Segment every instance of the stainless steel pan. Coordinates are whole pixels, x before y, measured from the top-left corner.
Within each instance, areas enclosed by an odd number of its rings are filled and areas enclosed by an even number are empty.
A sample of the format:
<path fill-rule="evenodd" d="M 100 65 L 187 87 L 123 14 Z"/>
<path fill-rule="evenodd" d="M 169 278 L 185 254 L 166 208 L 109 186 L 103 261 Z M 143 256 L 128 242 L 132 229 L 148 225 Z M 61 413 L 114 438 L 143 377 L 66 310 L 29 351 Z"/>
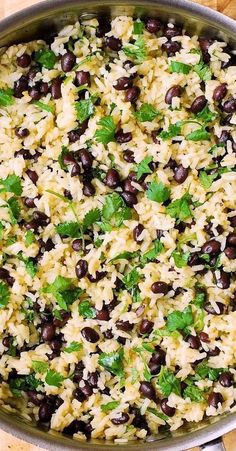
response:
<path fill-rule="evenodd" d="M 0 47 L 22 41 L 28 41 L 34 38 L 46 38 L 66 24 L 72 23 L 78 19 L 104 15 L 112 17 L 125 14 L 142 17 L 146 15 L 153 17 L 157 16 L 164 20 L 172 18 L 177 22 L 184 23 L 185 27 L 191 34 L 195 33 L 207 36 L 214 36 L 227 41 L 236 49 L 236 22 L 220 14 L 209 9 L 185 0 L 128 0 L 96 0 L 47 0 L 19 12 L 0 22 Z M 145 442 L 134 442 L 120 446 L 105 441 L 95 441 L 88 443 L 82 443 L 63 436 L 58 433 L 44 431 L 16 416 L 0 411 L 0 428 L 22 439 L 51 450 L 89 450 L 93 448 L 97 451 L 119 449 L 123 451 L 182 451 L 194 446 L 201 445 L 205 451 L 220 451 L 224 449 L 221 440 L 217 438 L 230 431 L 236 427 L 236 413 L 219 417 L 208 419 L 196 424 L 188 424 L 172 434 L 150 438 Z"/>

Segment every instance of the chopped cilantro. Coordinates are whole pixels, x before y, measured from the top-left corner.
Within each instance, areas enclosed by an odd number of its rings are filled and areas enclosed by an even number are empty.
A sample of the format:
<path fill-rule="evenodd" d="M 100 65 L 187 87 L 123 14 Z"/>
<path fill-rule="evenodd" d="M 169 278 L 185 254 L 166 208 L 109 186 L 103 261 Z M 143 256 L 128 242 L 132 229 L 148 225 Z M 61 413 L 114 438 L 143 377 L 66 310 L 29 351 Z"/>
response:
<path fill-rule="evenodd" d="M 135 35 L 139 35 L 143 34 L 144 28 L 145 28 L 145 24 L 141 21 L 139 19 L 133 23 L 133 29 L 132 33 Z"/>
<path fill-rule="evenodd" d="M 199 179 L 200 183 L 205 190 L 208 190 L 211 186 L 213 182 L 218 176 L 218 172 L 216 172 L 212 174 L 207 174 L 207 172 L 203 170 L 199 172 Z"/>
<path fill-rule="evenodd" d="M 35 236 L 33 232 L 31 230 L 27 230 L 26 234 L 25 235 L 25 241 L 26 247 L 30 246 L 35 240 Z"/>
<path fill-rule="evenodd" d="M 59 223 L 56 227 L 56 231 L 59 235 L 67 237 L 76 238 L 80 238 L 81 236 L 81 224 L 75 221 L 67 221 L 69 222 Z"/>
<path fill-rule="evenodd" d="M 116 126 L 115 124 L 112 116 L 105 116 L 99 120 L 98 125 L 101 127 L 95 131 L 95 138 L 98 143 L 101 143 L 106 145 L 110 142 L 114 142 L 115 140 L 115 136 Z"/>
<path fill-rule="evenodd" d="M 216 119 L 216 118 L 218 115 L 218 113 L 214 112 L 212 112 L 209 108 L 207 104 L 196 116 L 196 118 L 201 120 L 205 123 L 211 122 Z"/>
<path fill-rule="evenodd" d="M 172 392 L 180 396 L 181 394 L 181 389 L 180 380 L 176 377 L 172 371 L 163 366 L 162 367 L 157 379 L 157 385 L 159 386 L 162 393 L 165 397 L 168 397 Z"/>
<path fill-rule="evenodd" d="M 162 203 L 169 199 L 171 190 L 170 189 L 169 187 L 165 186 L 162 182 L 158 182 L 157 179 L 155 179 L 149 184 L 147 192 L 147 198 L 153 201 L 160 203 Z"/>
<path fill-rule="evenodd" d="M 50 104 L 44 104 L 46 103 L 36 100 L 31 103 L 33 104 L 42 110 L 46 111 L 52 114 L 55 114 L 55 110 L 54 106 L 48 105 Z"/>
<path fill-rule="evenodd" d="M 199 333 L 203 330 L 204 326 L 204 324 L 205 312 L 201 309 L 197 309 L 194 313 L 194 322 L 193 326 L 196 332 Z"/>
<path fill-rule="evenodd" d="M 135 268 L 134 268 L 122 278 L 124 279 L 122 280 L 125 286 L 128 291 L 133 289 L 138 283 L 139 282 L 141 277 L 137 269 Z"/>
<path fill-rule="evenodd" d="M 39 63 L 42 66 L 50 70 L 54 68 L 54 66 L 58 59 L 54 52 L 52 50 L 45 48 L 43 48 L 36 52 L 35 53 L 35 61 Z"/>
<path fill-rule="evenodd" d="M 70 305 L 74 302 L 83 294 L 83 290 L 81 288 L 75 287 L 74 287 L 72 279 L 66 278 L 62 276 L 57 276 L 52 284 L 50 284 L 43 288 L 42 291 L 44 293 L 48 293 L 53 295 L 57 302 L 60 307 L 65 310 L 68 310 L 68 306 Z"/>
<path fill-rule="evenodd" d="M 114 262 L 115 261 L 124 259 L 126 260 L 130 260 L 139 256 L 139 252 L 137 251 L 132 252 L 128 251 L 125 251 L 121 253 L 116 256 L 110 260 L 110 262 Z"/>
<path fill-rule="evenodd" d="M 98 223 L 103 231 L 108 231 L 112 230 L 112 227 L 119 227 L 123 224 L 124 220 L 131 219 L 131 211 L 129 207 L 127 207 L 123 199 L 118 193 L 114 192 L 114 193 L 106 195 L 101 214 L 101 222 Z"/>
<path fill-rule="evenodd" d="M 94 209 L 89 210 L 85 215 L 83 219 L 82 227 L 85 232 L 91 225 L 92 225 L 96 222 L 100 220 L 101 213 L 99 209 L 98 208 L 94 208 Z"/>
<path fill-rule="evenodd" d="M 91 116 L 94 112 L 94 106 L 92 101 L 90 97 L 89 99 L 87 99 L 81 100 L 75 103 L 75 107 L 77 116 L 77 121 L 78 119 L 79 123 L 82 123 Z"/>
<path fill-rule="evenodd" d="M 49 370 L 46 375 L 45 380 L 45 381 L 48 385 L 53 386 L 60 387 L 62 383 L 65 378 L 61 374 L 54 370 Z"/>
<path fill-rule="evenodd" d="M 138 121 L 141 122 L 152 121 L 161 113 L 152 105 L 147 103 L 143 103 L 139 109 L 135 112 L 133 114 Z"/>
<path fill-rule="evenodd" d="M 26 270 L 29 275 L 33 278 L 36 274 L 38 270 L 37 264 L 36 263 L 33 258 L 24 256 L 22 252 L 19 252 L 17 255 L 18 259 L 24 263 L 25 267 Z"/>
<path fill-rule="evenodd" d="M 93 308 L 88 300 L 84 300 L 80 302 L 79 307 L 79 315 L 83 316 L 85 318 L 95 318 L 96 316 L 96 310 Z"/>
<path fill-rule="evenodd" d="M 67 147 L 66 146 L 62 146 L 62 148 L 61 152 L 58 157 L 58 162 L 61 168 L 62 169 L 67 172 L 68 172 L 68 170 L 67 166 L 64 162 L 64 157 L 71 154 L 71 153 Z"/>
<path fill-rule="evenodd" d="M 112 401 L 105 404 L 102 404 L 101 407 L 102 412 L 107 413 L 112 410 L 119 406 L 120 402 L 118 401 Z"/>
<path fill-rule="evenodd" d="M 184 389 L 183 393 L 183 397 L 186 398 L 190 398 L 191 401 L 196 402 L 204 402 L 205 400 L 202 390 L 198 387 L 196 385 L 190 384 Z"/>
<path fill-rule="evenodd" d="M 210 140 L 210 136 L 211 136 L 209 132 L 203 127 L 200 128 L 186 135 L 186 140 L 197 142 L 198 141 Z"/>
<path fill-rule="evenodd" d="M 34 371 L 38 373 L 43 374 L 46 372 L 47 372 L 48 368 L 48 363 L 41 361 L 32 360 L 32 367 Z"/>
<path fill-rule="evenodd" d="M 212 73 L 208 65 L 201 61 L 201 62 L 193 67 L 194 71 L 198 74 L 199 78 L 203 81 L 207 81 L 211 80 L 212 76 Z"/>
<path fill-rule="evenodd" d="M 193 299 L 192 303 L 197 307 L 202 308 L 206 299 L 206 293 L 202 292 L 197 292 L 194 299 Z"/>
<path fill-rule="evenodd" d="M 170 124 L 169 128 L 165 132 L 163 129 L 159 135 L 160 138 L 165 141 L 166 140 L 168 140 L 180 135 L 181 135 L 181 128 L 182 122 L 180 121 L 174 124 Z"/>
<path fill-rule="evenodd" d="M 188 326 L 189 326 L 193 325 L 194 321 L 192 310 L 191 306 L 187 306 L 183 311 L 176 310 L 171 313 L 167 316 L 167 329 L 171 332 L 178 330 L 184 331 L 184 333 L 189 333 L 188 330 Z"/>
<path fill-rule="evenodd" d="M 202 362 L 198 364 L 195 370 L 197 377 L 198 375 L 197 379 L 203 379 L 207 378 L 211 380 L 212 381 L 216 381 L 219 377 L 219 375 L 225 370 L 222 368 L 213 368 L 207 365 L 206 362 Z"/>
<path fill-rule="evenodd" d="M 192 211 L 191 213 L 190 205 L 192 201 L 192 197 L 187 191 L 182 197 L 171 202 L 166 208 L 166 212 L 173 218 L 175 218 L 181 221 L 183 221 L 188 218 L 192 216 Z"/>
<path fill-rule="evenodd" d="M 153 161 L 153 157 L 151 156 L 146 156 L 141 162 L 137 164 L 135 169 L 137 173 L 137 180 L 141 180 L 139 179 L 145 174 L 150 174 L 152 173 L 152 169 L 151 171 L 149 164 Z"/>
<path fill-rule="evenodd" d="M 14 101 L 13 93 L 12 89 L 8 88 L 6 89 L 0 89 L 0 106 L 6 107 L 7 106 L 13 105 L 15 100 Z"/>
<path fill-rule="evenodd" d="M 190 252 L 185 252 L 174 250 L 171 255 L 173 257 L 176 267 L 181 268 L 187 266 L 188 262 L 188 259 L 190 255 Z"/>
<path fill-rule="evenodd" d="M 192 68 L 192 66 L 188 64 L 183 64 L 185 63 L 175 61 L 171 61 L 170 66 L 170 71 L 176 73 L 182 73 L 186 75 L 189 73 Z"/>
<path fill-rule="evenodd" d="M 147 51 L 145 41 L 143 37 L 139 36 L 136 40 L 134 44 L 128 44 L 122 48 L 122 49 L 127 57 L 132 59 L 137 63 L 141 63 L 145 60 L 147 55 Z"/>
<path fill-rule="evenodd" d="M 0 240 L 1 240 L 3 236 L 3 232 L 5 228 L 2 222 L 0 220 Z"/>
<path fill-rule="evenodd" d="M 76 342 L 77 341 L 72 341 L 68 346 L 64 348 L 64 352 L 69 353 L 76 352 L 80 351 L 83 347 L 82 343 Z"/>
<path fill-rule="evenodd" d="M 10 389 L 14 395 L 14 396 L 19 397 L 21 396 L 21 391 L 27 391 L 34 390 L 42 383 L 37 379 L 35 378 L 34 374 L 29 374 L 31 375 L 21 376 L 10 379 L 9 384 Z"/>
<path fill-rule="evenodd" d="M 0 308 L 4 308 L 8 303 L 10 298 L 10 291 L 8 285 L 7 286 L 4 282 L 0 281 Z"/>
<path fill-rule="evenodd" d="M 13 174 L 8 176 L 4 179 L 0 179 L 0 185 L 3 185 L 3 188 L 0 188 L 0 192 L 10 192 L 18 196 L 20 196 L 22 193 L 22 188 L 21 181 L 20 177 L 15 175 L 16 174 Z"/>
<path fill-rule="evenodd" d="M 140 261 L 143 264 L 147 263 L 147 262 L 155 260 L 157 256 L 161 253 L 164 247 L 163 246 L 163 245 L 159 239 L 156 239 L 153 243 L 154 245 L 155 246 L 141 256 Z"/>
<path fill-rule="evenodd" d="M 120 350 L 116 352 L 116 351 L 108 353 L 103 352 L 99 355 L 98 362 L 101 366 L 111 373 L 120 377 L 124 377 L 123 359 L 124 361 L 124 351 L 125 350 L 121 349 Z"/>

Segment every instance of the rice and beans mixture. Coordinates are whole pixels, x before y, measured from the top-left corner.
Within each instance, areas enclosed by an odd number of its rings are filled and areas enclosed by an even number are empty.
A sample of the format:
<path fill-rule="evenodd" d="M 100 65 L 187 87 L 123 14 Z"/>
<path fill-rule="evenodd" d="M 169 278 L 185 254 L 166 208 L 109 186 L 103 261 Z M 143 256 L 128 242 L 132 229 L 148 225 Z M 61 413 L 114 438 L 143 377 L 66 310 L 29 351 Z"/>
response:
<path fill-rule="evenodd" d="M 0 228 L 1 250 L 0 283 L 0 397 L 3 410 L 17 412 L 28 420 L 79 439 L 102 438 L 120 443 L 179 428 L 183 424 L 235 410 L 236 318 L 236 128 L 236 78 L 235 55 L 226 43 L 204 37 L 190 36 L 173 23 L 163 24 L 158 19 L 134 20 L 130 17 L 117 17 L 112 22 L 94 19 L 66 27 L 47 43 L 40 40 L 12 46 L 3 52 L 0 61 Z"/>

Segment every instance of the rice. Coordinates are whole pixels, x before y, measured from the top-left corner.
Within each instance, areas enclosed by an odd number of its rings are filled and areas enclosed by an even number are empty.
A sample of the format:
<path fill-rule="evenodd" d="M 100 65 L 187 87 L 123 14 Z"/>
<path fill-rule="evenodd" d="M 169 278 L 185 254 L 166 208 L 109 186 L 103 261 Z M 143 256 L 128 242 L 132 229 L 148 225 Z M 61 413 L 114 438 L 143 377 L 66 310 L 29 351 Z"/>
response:
<path fill-rule="evenodd" d="M 195 36 L 189 36 L 173 24 L 161 25 L 158 20 L 150 19 L 145 23 L 126 16 L 115 17 L 110 25 L 98 23 L 97 19 L 71 25 L 61 30 L 50 45 L 41 40 L 14 45 L 5 50 L 0 59 L 0 190 L 1 265 L 0 270 L 0 401 L 3 410 L 16 412 L 27 421 L 33 421 L 82 441 L 91 438 L 106 439 L 121 444 L 131 440 L 142 440 L 170 429 L 174 431 L 187 422 L 201 422 L 204 418 L 235 410 L 236 316 L 236 220 L 235 203 L 236 181 L 236 72 L 230 61 L 230 51 L 223 42 L 202 40 Z"/>

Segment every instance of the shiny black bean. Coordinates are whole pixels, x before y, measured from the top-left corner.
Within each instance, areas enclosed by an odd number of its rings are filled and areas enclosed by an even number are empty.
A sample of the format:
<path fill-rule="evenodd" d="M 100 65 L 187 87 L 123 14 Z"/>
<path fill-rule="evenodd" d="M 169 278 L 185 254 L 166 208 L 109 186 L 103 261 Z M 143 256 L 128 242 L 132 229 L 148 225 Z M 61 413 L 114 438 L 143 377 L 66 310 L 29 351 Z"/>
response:
<path fill-rule="evenodd" d="M 161 409 L 165 415 L 168 415 L 166 416 L 171 417 L 175 415 L 176 410 L 177 409 L 168 405 L 168 398 L 165 398 L 161 400 L 160 405 Z"/>
<path fill-rule="evenodd" d="M 14 155 L 16 157 L 18 157 L 22 156 L 24 160 L 32 160 L 33 158 L 33 156 L 28 149 L 25 149 L 24 148 L 20 149 L 21 150 L 15 152 Z"/>
<path fill-rule="evenodd" d="M 230 233 L 227 238 L 227 244 L 233 247 L 236 247 L 236 233 L 232 232 L 234 233 Z M 231 223 L 232 225 L 232 222 Z"/>
<path fill-rule="evenodd" d="M 169 287 L 167 283 L 166 282 L 158 281 L 156 282 L 154 282 L 151 286 L 151 291 L 155 294 L 161 294 L 166 295 L 168 293 L 169 289 Z"/>
<path fill-rule="evenodd" d="M 76 275 L 78 279 L 81 279 L 86 276 L 88 269 L 88 264 L 86 260 L 80 259 L 77 263 L 75 269 Z"/>
<path fill-rule="evenodd" d="M 27 169 L 26 172 L 27 175 L 34 184 L 36 185 L 36 184 L 38 180 L 38 176 L 36 172 L 37 171 L 30 170 L 32 169 Z"/>
<path fill-rule="evenodd" d="M 149 428 L 146 420 L 144 416 L 142 416 L 139 409 L 135 407 L 131 406 L 130 407 L 130 412 L 133 416 L 134 414 L 134 419 L 132 420 L 132 424 L 134 427 L 147 430 L 149 434 Z"/>
<path fill-rule="evenodd" d="M 2 280 L 6 280 L 10 275 L 9 270 L 6 269 L 2 267 L 0 267 L 0 279 Z"/>
<path fill-rule="evenodd" d="M 125 90 L 131 87 L 133 83 L 133 79 L 130 77 L 123 76 L 123 77 L 118 78 L 113 85 L 113 87 L 117 90 Z"/>
<path fill-rule="evenodd" d="M 147 22 L 146 23 L 146 28 L 148 32 L 153 33 L 157 33 L 161 28 L 161 22 L 156 18 L 148 18 Z"/>
<path fill-rule="evenodd" d="M 120 177 L 118 171 L 115 169 L 112 168 L 108 170 L 104 181 L 105 183 L 108 187 L 113 189 L 118 187 L 120 184 Z"/>
<path fill-rule="evenodd" d="M 214 408 L 218 408 L 218 405 L 223 403 L 224 400 L 222 394 L 217 392 L 213 392 L 209 395 L 208 400 L 208 405 L 214 407 Z"/>
<path fill-rule="evenodd" d="M 213 92 L 213 100 L 219 102 L 226 96 L 227 92 L 227 87 L 226 83 L 222 83 L 215 88 Z"/>
<path fill-rule="evenodd" d="M 85 399 L 85 397 L 80 388 L 76 388 L 73 393 L 73 395 L 76 400 L 80 402 L 83 402 Z M 73 378 L 73 381 L 78 383 L 82 379 L 77 378 L 75 381 Z"/>
<path fill-rule="evenodd" d="M 50 341 L 54 338 L 55 334 L 55 328 L 53 324 L 49 323 L 45 323 L 42 327 L 41 332 L 41 336 L 43 341 Z"/>
<path fill-rule="evenodd" d="M 2 340 L 3 347 L 4 345 L 6 348 L 10 348 L 12 341 L 12 337 L 8 336 L 5 336 Z"/>
<path fill-rule="evenodd" d="M 236 227 L 236 216 L 235 216 L 228 218 L 229 221 L 231 226 L 234 227 Z M 236 242 L 236 238 L 235 239 L 235 244 Z M 234 236 L 236 237 L 236 235 Z"/>
<path fill-rule="evenodd" d="M 79 152 L 79 158 L 81 162 L 82 166 L 84 170 L 88 170 L 92 168 L 93 161 L 93 157 L 91 153 L 86 149 L 81 149 Z"/>
<path fill-rule="evenodd" d="M 62 97 L 61 87 L 62 81 L 62 79 L 58 77 L 53 80 L 51 86 L 51 95 L 54 100 L 58 99 Z"/>
<path fill-rule="evenodd" d="M 221 133 L 220 137 L 217 139 L 217 143 L 225 143 L 232 138 L 231 137 L 231 136 L 229 131 L 225 130 L 224 129 Z"/>
<path fill-rule="evenodd" d="M 129 420 L 129 415 L 126 413 L 121 413 L 120 415 L 111 419 L 111 421 L 114 425 L 118 425 L 127 423 Z"/>
<path fill-rule="evenodd" d="M 150 399 L 151 400 L 156 401 L 156 393 L 154 388 L 151 383 L 146 381 L 142 381 L 140 384 L 139 392 L 146 398 Z"/>
<path fill-rule="evenodd" d="M 74 177 L 80 175 L 80 166 L 76 163 L 72 166 L 71 173 L 71 177 Z"/>
<path fill-rule="evenodd" d="M 31 390 L 26 392 L 28 397 L 28 400 L 35 405 L 38 406 L 42 403 L 41 402 L 38 398 L 38 394 L 35 390 Z"/>
<path fill-rule="evenodd" d="M 96 372 L 92 372 L 88 374 L 87 380 L 89 384 L 92 388 L 97 388 L 99 375 L 98 371 L 94 371 Z"/>
<path fill-rule="evenodd" d="M 107 274 L 107 272 L 105 271 L 96 271 L 96 273 L 95 277 L 90 274 L 87 275 L 88 278 L 91 283 L 95 283 L 103 279 Z"/>
<path fill-rule="evenodd" d="M 40 82 L 39 89 L 39 90 L 42 95 L 46 95 L 48 94 L 50 90 L 50 86 L 49 83 L 45 82 Z"/>
<path fill-rule="evenodd" d="M 128 71 L 129 70 L 135 66 L 133 65 L 135 65 L 133 61 L 130 60 L 126 60 L 123 64 L 124 69 Z"/>
<path fill-rule="evenodd" d="M 129 150 L 125 150 L 123 153 L 123 158 L 126 162 L 130 163 L 134 163 L 135 159 L 134 160 L 134 155 L 133 151 Z"/>
<path fill-rule="evenodd" d="M 166 361 L 166 353 L 163 349 L 158 346 L 155 347 L 155 351 L 152 355 L 151 359 L 152 361 L 161 365 L 165 365 Z"/>
<path fill-rule="evenodd" d="M 137 188 L 133 186 L 132 182 L 133 181 L 128 178 L 124 181 L 123 188 L 124 191 L 132 193 L 137 194 L 138 192 Z"/>
<path fill-rule="evenodd" d="M 150 360 L 148 364 L 148 365 L 151 375 L 156 375 L 160 372 L 161 368 L 161 365 L 157 363 L 151 359 Z"/>
<path fill-rule="evenodd" d="M 176 182 L 180 184 L 184 183 L 184 182 L 188 176 L 188 168 L 183 167 L 181 163 L 180 165 L 176 167 L 174 174 L 174 178 Z"/>
<path fill-rule="evenodd" d="M 50 222 L 50 218 L 43 212 L 36 210 L 33 213 L 33 220 L 37 221 L 38 225 L 43 227 L 48 225 Z"/>
<path fill-rule="evenodd" d="M 204 243 L 201 250 L 202 250 L 202 252 L 207 254 L 216 255 L 220 252 L 220 246 L 221 248 L 220 242 L 219 242 L 214 239 L 213 239 Z"/>
<path fill-rule="evenodd" d="M 40 251 L 43 255 L 46 252 L 50 252 L 55 246 L 52 240 L 50 238 L 45 242 L 42 240 L 41 239 L 38 241 L 40 245 Z M 44 225 L 47 225 L 48 223 L 48 219 L 45 219 Z"/>
<path fill-rule="evenodd" d="M 190 267 L 200 265 L 201 263 L 200 256 L 199 252 L 194 252 L 192 253 L 191 253 L 188 260 L 188 264 Z"/>
<path fill-rule="evenodd" d="M 183 33 L 182 32 L 181 28 L 180 28 L 175 25 L 171 24 L 166 26 L 163 31 L 163 35 L 169 39 L 173 38 L 174 37 L 179 36 Z"/>
<path fill-rule="evenodd" d="M 206 312 L 213 315 L 219 315 L 223 314 L 224 310 L 224 304 L 223 304 L 220 302 L 216 302 L 218 309 L 219 307 L 219 312 L 216 312 L 214 308 L 211 304 L 212 303 L 208 302 L 204 304 L 203 307 Z"/>
<path fill-rule="evenodd" d="M 137 243 L 141 243 L 144 240 L 140 240 L 139 237 L 143 231 L 144 230 L 144 226 L 142 224 L 138 224 L 133 230 L 133 237 L 134 241 L 139 242 Z"/>
<path fill-rule="evenodd" d="M 56 327 L 60 328 L 64 327 L 67 322 L 69 319 L 71 315 L 70 312 L 64 311 L 65 310 L 60 310 L 61 319 L 59 319 L 55 317 L 53 319 L 53 325 Z"/>
<path fill-rule="evenodd" d="M 154 324 L 153 322 L 146 319 L 143 319 L 140 324 L 139 329 L 140 333 L 143 334 L 150 334 L 152 332 Z"/>
<path fill-rule="evenodd" d="M 72 242 L 72 246 L 73 250 L 77 252 L 81 250 L 82 248 L 82 244 L 83 244 L 81 239 L 76 239 Z"/>
<path fill-rule="evenodd" d="M 128 88 L 125 93 L 125 100 L 126 102 L 130 102 L 132 103 L 136 102 L 140 94 L 140 88 L 138 86 L 134 86 L 129 88 Z"/>
<path fill-rule="evenodd" d="M 182 92 L 182 90 L 181 86 L 177 85 L 175 85 L 170 88 L 169 88 L 167 92 L 166 91 L 165 100 L 166 104 L 171 104 L 174 97 L 180 97 Z"/>
<path fill-rule="evenodd" d="M 116 139 L 117 142 L 121 144 L 129 142 L 132 140 L 132 133 L 130 132 L 126 132 L 126 133 L 121 129 L 117 131 L 115 135 Z"/>
<path fill-rule="evenodd" d="M 122 46 L 122 41 L 118 38 L 113 37 L 115 36 L 109 36 L 111 37 L 106 37 L 106 44 L 110 49 L 114 51 L 118 51 L 120 50 Z"/>
<path fill-rule="evenodd" d="M 234 247 L 226 247 L 224 251 L 224 252 L 228 259 L 235 259 L 236 257 L 236 248 Z"/>
<path fill-rule="evenodd" d="M 132 207 L 136 204 L 138 203 L 138 201 L 137 196 L 133 193 L 125 191 L 121 194 L 121 195 L 127 206 Z"/>
<path fill-rule="evenodd" d="M 57 354 L 60 350 L 62 346 L 62 339 L 61 341 L 60 337 L 56 337 L 58 338 L 54 338 L 51 342 L 50 340 L 50 347 L 54 353 L 55 351 Z"/>
<path fill-rule="evenodd" d="M 68 51 L 68 52 L 63 55 L 62 54 L 61 61 L 61 67 L 64 72 L 70 72 L 73 68 L 74 64 L 75 66 L 76 59 L 75 55 L 72 52 Z"/>
<path fill-rule="evenodd" d="M 199 349 L 201 345 L 201 344 L 200 340 L 198 336 L 195 336 L 190 334 L 187 340 L 187 342 L 188 342 L 191 349 Z"/>
<path fill-rule="evenodd" d="M 13 96 L 17 98 L 22 98 L 23 96 L 23 92 L 27 91 L 28 89 L 28 79 L 26 76 L 22 75 L 18 80 L 14 82 L 13 92 Z"/>
<path fill-rule="evenodd" d="M 80 432 L 85 433 L 86 424 L 84 421 L 75 419 L 67 426 L 63 429 L 63 433 L 67 435 L 72 436 L 77 433 Z"/>
<path fill-rule="evenodd" d="M 107 308 L 105 307 L 104 307 L 100 310 L 96 310 L 96 319 L 100 321 L 108 321 L 110 318 L 109 312 Z"/>
<path fill-rule="evenodd" d="M 219 378 L 219 382 L 223 387 L 227 387 L 227 388 L 233 385 L 233 374 L 227 371 L 228 372 L 225 372 L 221 373 L 221 374 Z"/>
<path fill-rule="evenodd" d="M 192 113 L 196 114 L 203 110 L 207 103 L 207 101 L 204 95 L 200 95 L 202 96 L 199 96 L 193 101 L 191 106 L 190 109 Z"/>
<path fill-rule="evenodd" d="M 30 133 L 28 129 L 27 128 L 17 127 L 15 130 L 15 134 L 18 138 L 23 139 L 26 137 L 28 137 Z"/>
<path fill-rule="evenodd" d="M 40 405 L 38 415 L 39 417 L 39 421 L 43 423 L 48 423 L 51 419 L 53 412 L 54 414 L 54 409 L 52 405 L 50 403 L 44 402 Z"/>
<path fill-rule="evenodd" d="M 93 390 L 89 383 L 86 381 L 84 381 L 84 385 L 82 388 L 80 385 L 80 389 L 83 394 L 85 398 L 86 399 L 87 399 L 93 394 Z"/>
<path fill-rule="evenodd" d="M 132 330 L 134 326 L 134 324 L 133 324 L 128 321 L 117 320 L 115 324 L 116 324 L 117 329 L 121 330 L 125 332 L 128 332 Z"/>
<path fill-rule="evenodd" d="M 28 90 L 29 95 L 32 99 L 33 100 L 40 100 L 41 96 L 41 94 L 37 87 L 36 86 L 29 88 L 29 92 Z"/>
<path fill-rule="evenodd" d="M 218 288 L 223 289 L 228 289 L 230 285 L 230 273 L 228 273 L 222 270 L 220 270 L 220 275 L 218 276 L 216 276 L 216 284 Z"/>
<path fill-rule="evenodd" d="M 17 57 L 17 65 L 22 68 L 24 68 L 28 67 L 31 63 L 31 56 L 29 54 L 25 53 L 21 55 L 22 56 Z"/>
<path fill-rule="evenodd" d="M 77 70 L 76 75 L 75 82 L 76 86 L 86 85 L 90 85 L 90 73 L 82 70 L 78 71 Z"/>
<path fill-rule="evenodd" d="M 166 52 L 169 57 L 173 56 L 178 52 L 180 51 L 181 45 L 180 43 L 176 41 L 171 41 L 171 40 L 164 43 L 162 45 L 162 50 Z"/>
<path fill-rule="evenodd" d="M 75 130 L 71 130 L 68 134 L 69 141 L 70 143 L 74 143 L 78 141 L 83 133 L 84 133 L 87 127 L 88 123 L 87 119 L 86 121 L 83 122 L 79 128 Z"/>
<path fill-rule="evenodd" d="M 236 99 L 232 98 L 224 102 L 224 104 L 222 106 L 224 112 L 229 113 L 235 113 L 236 111 Z"/>
<path fill-rule="evenodd" d="M 91 343 L 97 343 L 95 342 L 99 341 L 99 335 L 95 330 L 90 327 L 84 327 L 81 331 L 81 333 L 85 340 Z"/>
<path fill-rule="evenodd" d="M 83 194 L 88 197 L 94 196 L 95 192 L 95 188 L 92 183 L 88 181 L 84 181 L 83 186 Z"/>
<path fill-rule="evenodd" d="M 113 334 L 111 329 L 107 329 L 107 330 L 103 332 L 104 338 L 108 339 L 112 339 L 114 335 Z"/>
<path fill-rule="evenodd" d="M 111 30 L 111 27 L 110 22 L 109 22 L 103 18 L 102 17 L 102 21 L 99 21 L 99 24 L 97 28 L 96 29 L 96 37 L 102 38 L 100 37 L 102 37 Z"/>

